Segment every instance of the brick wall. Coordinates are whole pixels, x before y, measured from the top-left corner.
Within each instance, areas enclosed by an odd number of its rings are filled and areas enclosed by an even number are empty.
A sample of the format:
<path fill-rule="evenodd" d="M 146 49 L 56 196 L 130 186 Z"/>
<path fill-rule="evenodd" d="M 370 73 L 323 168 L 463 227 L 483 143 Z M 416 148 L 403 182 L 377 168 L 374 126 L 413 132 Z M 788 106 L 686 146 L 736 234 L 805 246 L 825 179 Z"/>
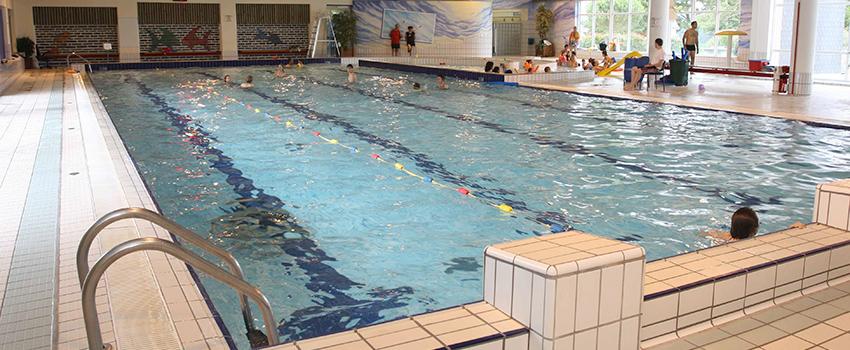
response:
<path fill-rule="evenodd" d="M 141 61 L 199 60 L 215 60 L 220 59 L 220 26 L 209 24 L 139 24 Z M 194 36 L 189 34 L 195 29 Z"/>
<path fill-rule="evenodd" d="M 35 25 L 36 39 L 41 54 L 47 56 L 51 61 L 58 60 L 64 64 L 66 55 L 74 51 L 92 62 L 114 62 L 118 60 L 118 33 L 116 25 L 101 25 L 88 24 L 84 25 Z M 113 50 L 109 51 L 103 49 L 103 43 L 112 43 Z M 71 57 L 73 62 L 82 61 L 76 57 Z"/>
<path fill-rule="evenodd" d="M 237 28 L 239 58 L 246 58 L 298 57 L 304 56 L 309 45 L 308 37 L 309 33 L 309 28 L 307 24 L 239 24 Z"/>

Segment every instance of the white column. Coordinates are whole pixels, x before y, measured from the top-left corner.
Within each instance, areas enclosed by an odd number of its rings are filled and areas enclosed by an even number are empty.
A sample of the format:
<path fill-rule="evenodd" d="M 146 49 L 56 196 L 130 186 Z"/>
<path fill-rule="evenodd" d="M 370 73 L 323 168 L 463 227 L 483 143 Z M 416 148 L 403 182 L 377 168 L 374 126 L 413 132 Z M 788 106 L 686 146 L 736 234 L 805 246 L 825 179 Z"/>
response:
<path fill-rule="evenodd" d="M 813 79 L 817 14 L 817 0 L 795 0 L 795 7 L 793 22 L 793 31 L 791 51 L 791 72 L 789 84 L 789 94 L 798 95 L 806 96 L 811 94 L 811 90 Z"/>
<path fill-rule="evenodd" d="M 754 60 L 767 60 L 769 57 L 768 51 L 769 33 L 771 18 L 771 1 L 755 0 L 752 2 L 751 25 L 749 39 L 749 59 Z"/>
<path fill-rule="evenodd" d="M 119 55 L 120 62 L 140 62 L 140 44 L 139 35 L 138 12 L 138 7 L 136 2 L 121 1 L 117 3 L 118 31 L 118 43 L 113 43 L 113 49 L 117 46 Z"/>
<path fill-rule="evenodd" d="M 669 18 L 670 0 L 650 0 L 649 42 L 649 48 L 653 47 L 656 38 L 661 38 L 664 42 L 664 53 L 668 52 L 670 47 L 669 23 L 670 19 Z"/>
<path fill-rule="evenodd" d="M 234 60 L 238 59 L 238 45 L 237 32 L 236 9 L 236 0 L 220 1 L 220 25 L 220 42 L 223 60 Z"/>

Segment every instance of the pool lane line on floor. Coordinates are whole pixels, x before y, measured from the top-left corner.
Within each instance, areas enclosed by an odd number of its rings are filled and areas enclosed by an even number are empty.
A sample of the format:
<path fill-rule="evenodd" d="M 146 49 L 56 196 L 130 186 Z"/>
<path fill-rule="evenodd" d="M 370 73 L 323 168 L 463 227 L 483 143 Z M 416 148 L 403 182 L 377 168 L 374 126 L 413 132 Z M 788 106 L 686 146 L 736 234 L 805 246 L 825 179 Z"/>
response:
<path fill-rule="evenodd" d="M 378 146 L 413 160 L 424 171 L 433 173 L 431 177 L 440 176 L 444 181 L 476 192 L 477 196 L 500 202 L 510 206 L 515 211 L 533 213 L 537 217 L 525 217 L 529 220 L 547 226 L 553 226 L 557 229 L 569 230 L 573 227 L 568 219 L 563 213 L 551 211 L 536 211 L 531 209 L 522 201 L 491 195 L 516 195 L 515 191 L 510 191 L 503 189 L 491 189 L 478 184 L 466 181 L 467 176 L 457 175 L 447 170 L 444 165 L 430 159 L 428 155 L 416 152 L 396 141 L 385 139 L 361 129 L 342 117 L 317 111 L 303 105 L 297 104 L 278 97 L 274 97 L 254 89 L 239 89 L 240 91 L 249 92 L 269 102 L 287 107 L 295 111 L 305 119 L 328 123 L 341 128 L 347 133 L 355 136 L 366 143 Z M 217 76 L 206 73 L 196 73 L 209 79 L 220 80 Z M 533 234 L 540 235 L 545 233 L 534 231 Z"/>
<path fill-rule="evenodd" d="M 364 286 L 364 284 L 353 281 L 340 273 L 326 262 L 338 261 L 327 255 L 309 235 L 309 231 L 294 222 L 289 222 L 304 234 L 299 239 L 285 239 L 280 245 L 281 249 L 295 260 L 296 265 L 304 271 L 309 280 L 304 287 L 315 293 L 311 298 L 320 300 L 316 305 L 296 310 L 288 315 L 278 315 L 281 320 L 277 332 L 289 340 L 304 339 L 350 329 L 350 312 L 357 313 L 359 321 L 352 326 L 364 326 L 382 320 L 381 311 L 407 306 L 404 300 L 414 293 L 413 288 L 404 286 L 386 289 L 379 287 L 368 293 L 374 299 L 358 299 L 348 295 L 345 291 Z M 210 144 L 216 138 L 199 123 L 170 105 L 143 82 L 133 81 L 141 93 L 151 101 L 174 127 L 178 128 L 177 136 L 190 138 L 189 143 L 201 149 L 206 154 L 216 158 L 210 161 L 211 167 L 226 175 L 236 194 L 253 199 L 252 201 L 237 201 L 243 205 L 248 203 L 267 210 L 271 208 L 283 211 L 284 202 L 276 196 L 265 194 L 263 190 L 254 186 L 252 180 L 243 176 L 243 172 L 233 166 L 233 161 L 220 150 Z M 230 208 L 231 212 L 239 212 L 240 208 Z M 332 313 L 327 313 L 327 309 L 333 309 Z"/>
<path fill-rule="evenodd" d="M 408 169 L 400 162 L 393 160 L 388 160 L 376 153 L 373 153 L 368 156 L 377 161 L 392 166 L 397 170 L 441 189 L 445 189 L 455 191 L 462 195 L 476 199 L 487 205 L 509 214 L 513 209 L 510 205 L 498 202 L 494 203 L 486 198 L 476 196 L 475 193 L 463 187 L 455 188 L 434 180 L 430 177 L 417 174 Z M 252 106 L 227 96 L 221 96 L 224 101 L 237 104 L 245 108 L 250 112 L 261 114 L 277 123 L 281 122 L 282 117 L 270 114 Z M 317 131 L 311 131 L 312 135 L 319 138 L 328 144 L 338 146 L 344 148 L 350 152 L 355 154 L 361 152 L 355 147 L 341 143 L 336 139 L 331 139 L 326 137 Z M 296 126 L 294 122 L 290 119 L 285 122 L 286 129 L 294 129 L 307 130 L 302 126 Z M 564 228 L 559 226 L 554 226 L 549 228 L 554 232 L 562 232 Z M 220 96 L 218 92 L 210 88 L 209 92 L 216 96 Z M 190 100 L 194 97 L 189 96 Z"/>
<path fill-rule="evenodd" d="M 470 123 L 504 134 L 524 136 L 539 145 L 552 147 L 564 153 L 577 154 L 598 158 L 616 167 L 640 173 L 642 177 L 653 180 L 667 180 L 677 182 L 688 188 L 714 196 L 732 205 L 739 206 L 780 205 L 784 203 L 777 197 L 771 197 L 767 200 L 738 191 L 728 191 L 715 186 L 704 185 L 696 181 L 660 172 L 641 165 L 634 164 L 624 161 L 604 152 L 596 152 L 582 145 L 573 144 L 546 136 L 518 130 L 496 123 L 484 121 L 479 117 L 453 114 L 435 107 L 422 105 L 386 96 L 378 95 L 368 91 L 350 86 L 326 82 L 303 76 L 298 78 L 305 81 L 329 87 L 348 90 L 379 100 L 398 104 L 431 112 L 453 120 Z M 609 122 L 624 122 L 620 120 L 613 120 L 605 118 L 588 117 L 592 119 Z M 399 79 L 374 74 L 357 72 L 361 74 L 395 80 Z M 460 92 L 473 95 L 476 93 L 459 90 L 452 90 L 452 92 Z M 740 200 L 729 198 L 728 194 L 732 194 Z M 483 94 L 497 98 L 503 97 L 488 94 Z M 564 108 L 563 113 L 572 113 Z M 515 101 L 517 100 L 508 98 L 507 100 Z"/>

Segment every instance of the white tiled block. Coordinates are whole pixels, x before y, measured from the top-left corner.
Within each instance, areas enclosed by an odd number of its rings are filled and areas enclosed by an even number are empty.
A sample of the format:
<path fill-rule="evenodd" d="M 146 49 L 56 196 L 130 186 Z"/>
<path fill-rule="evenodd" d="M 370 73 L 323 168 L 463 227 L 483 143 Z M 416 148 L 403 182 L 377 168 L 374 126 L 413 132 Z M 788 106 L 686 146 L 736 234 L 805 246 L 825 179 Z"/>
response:
<path fill-rule="evenodd" d="M 667 321 L 662 322 L 651 325 L 641 327 L 640 334 L 640 340 L 642 341 L 660 336 L 665 334 L 669 334 L 675 332 L 676 328 L 676 319 L 672 319 Z"/>
<path fill-rule="evenodd" d="M 635 316 L 622 321 L 620 327 L 620 350 L 637 350 L 640 339 L 639 335 L 640 329 L 640 316 Z"/>
<path fill-rule="evenodd" d="M 573 335 L 569 335 L 564 337 L 555 339 L 553 343 L 554 345 L 554 349 L 557 350 L 571 350 L 575 349 L 574 346 L 574 337 Z"/>
<path fill-rule="evenodd" d="M 511 303 L 513 287 L 513 265 L 497 260 L 496 263 L 496 273 L 495 294 L 494 299 L 495 301 L 494 306 L 506 313 L 511 313 Z"/>
<path fill-rule="evenodd" d="M 509 337 L 504 340 L 504 350 L 529 350 L 529 335 L 527 334 L 520 335 Z"/>
<path fill-rule="evenodd" d="M 844 246 L 838 247 L 831 250 L 829 262 L 829 269 L 834 269 L 845 266 L 850 265 L 850 245 L 846 245 Z"/>
<path fill-rule="evenodd" d="M 513 293 L 511 317 L 515 319 L 525 326 L 529 326 L 532 298 L 532 278 L 533 274 L 531 272 L 520 267 L 515 267 L 514 270 Z"/>
<path fill-rule="evenodd" d="M 597 328 L 593 328 L 582 332 L 576 333 L 574 336 L 574 349 L 596 349 L 597 333 Z"/>
<path fill-rule="evenodd" d="M 827 280 L 828 274 L 826 273 L 822 273 L 813 276 L 804 278 L 802 283 L 802 287 L 804 290 L 821 284 L 825 285 Z"/>
<path fill-rule="evenodd" d="M 540 334 L 544 334 L 544 321 L 547 310 L 545 300 L 546 296 L 545 293 L 546 289 L 545 287 L 546 279 L 542 276 L 534 274 L 532 282 L 532 300 L 529 327 Z"/>
<path fill-rule="evenodd" d="M 558 316 L 553 312 L 556 308 L 556 287 L 557 281 L 554 279 L 545 279 L 545 304 L 543 328 L 543 336 L 549 338 L 554 338 L 554 326 L 557 322 L 555 321 Z M 567 315 L 560 315 L 560 318 L 573 318 L 572 313 Z"/>
<path fill-rule="evenodd" d="M 769 289 L 764 291 L 748 295 L 745 299 L 745 303 L 744 307 L 746 308 L 762 303 L 771 299 L 774 297 L 774 289 Z"/>
<path fill-rule="evenodd" d="M 830 193 L 826 192 L 818 191 L 819 194 L 817 202 L 817 207 L 815 211 L 815 216 L 814 221 L 818 223 L 825 224 L 827 223 L 828 211 L 829 207 Z"/>
<path fill-rule="evenodd" d="M 624 318 L 639 314 L 642 301 L 643 301 L 643 288 L 644 260 L 639 261 L 635 261 L 625 264 L 624 273 L 622 316 Z"/>
<path fill-rule="evenodd" d="M 463 349 L 476 350 L 503 350 L 503 346 L 504 346 L 503 340 L 499 339 L 500 340 L 475 345 L 471 347 L 465 348 Z"/>
<path fill-rule="evenodd" d="M 597 326 L 599 318 L 599 303 L 600 279 L 601 275 L 600 270 L 595 270 L 588 272 L 583 272 L 578 274 L 577 283 L 577 300 L 579 301 L 576 306 L 576 319 L 575 326 L 577 330 L 581 330 Z"/>
<path fill-rule="evenodd" d="M 555 325 L 555 329 L 554 333 L 555 337 L 560 337 L 566 334 L 572 333 L 575 329 L 575 318 L 576 296 L 576 285 L 577 275 L 569 275 L 558 279 L 556 287 L 555 310 L 555 314 L 560 316 Z"/>
<path fill-rule="evenodd" d="M 678 315 L 683 315 L 687 314 L 710 307 L 712 304 L 714 288 L 713 284 L 707 284 L 681 291 L 680 293 L 679 302 Z"/>
<path fill-rule="evenodd" d="M 804 277 L 808 277 L 822 273 L 828 270 L 829 264 L 830 251 L 825 251 L 812 255 L 808 255 L 805 257 L 804 268 Z"/>
<path fill-rule="evenodd" d="M 679 293 L 672 293 L 672 294 L 649 300 L 644 302 L 642 321 L 644 325 L 650 325 L 669 319 L 674 319 L 677 315 Z"/>
<path fill-rule="evenodd" d="M 618 349 L 620 341 L 620 322 L 616 322 L 598 328 L 597 341 L 597 349 Z"/>
<path fill-rule="evenodd" d="M 485 265 L 484 288 L 484 300 L 490 304 L 494 304 L 495 287 L 495 283 L 496 263 L 495 259 L 490 257 L 485 257 Z"/>
<path fill-rule="evenodd" d="M 776 283 L 776 273 L 777 269 L 775 265 L 756 270 L 751 272 L 748 272 L 746 276 L 746 295 L 750 295 L 761 292 L 774 287 Z"/>
<path fill-rule="evenodd" d="M 830 196 L 828 212 L 827 225 L 845 230 L 848 228 L 848 212 L 850 212 L 850 196 L 842 194 L 832 193 Z"/>
<path fill-rule="evenodd" d="M 779 286 L 789 283 L 793 281 L 801 280 L 803 277 L 804 263 L 804 259 L 796 259 L 781 263 L 777 266 L 776 281 L 776 285 Z"/>
<path fill-rule="evenodd" d="M 709 320 L 711 317 L 711 309 L 707 308 L 702 310 L 680 315 L 677 322 L 677 328 L 679 329 L 691 326 Z"/>
<path fill-rule="evenodd" d="M 714 304 L 716 305 L 725 303 L 736 299 L 743 298 L 745 293 L 746 281 L 746 275 L 741 275 L 714 282 L 715 289 L 714 292 Z"/>
<path fill-rule="evenodd" d="M 624 265 L 616 265 L 602 269 L 601 274 L 601 294 L 599 316 L 599 323 L 603 324 L 619 320 L 621 316 L 621 309 L 623 294 L 623 277 Z"/>
<path fill-rule="evenodd" d="M 529 350 L 539 350 L 543 349 L 544 343 L 543 345 L 544 341 L 543 337 L 535 332 L 529 332 Z"/>

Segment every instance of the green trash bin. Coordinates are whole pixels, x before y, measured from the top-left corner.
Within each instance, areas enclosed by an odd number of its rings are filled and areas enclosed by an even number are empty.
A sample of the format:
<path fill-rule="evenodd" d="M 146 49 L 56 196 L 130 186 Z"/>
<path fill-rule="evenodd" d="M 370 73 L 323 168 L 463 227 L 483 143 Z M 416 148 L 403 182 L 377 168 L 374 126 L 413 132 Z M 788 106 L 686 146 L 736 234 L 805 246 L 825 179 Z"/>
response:
<path fill-rule="evenodd" d="M 677 86 L 685 86 L 688 84 L 689 66 L 688 61 L 679 59 L 674 59 L 669 61 L 670 71 L 670 78 L 672 83 Z"/>

